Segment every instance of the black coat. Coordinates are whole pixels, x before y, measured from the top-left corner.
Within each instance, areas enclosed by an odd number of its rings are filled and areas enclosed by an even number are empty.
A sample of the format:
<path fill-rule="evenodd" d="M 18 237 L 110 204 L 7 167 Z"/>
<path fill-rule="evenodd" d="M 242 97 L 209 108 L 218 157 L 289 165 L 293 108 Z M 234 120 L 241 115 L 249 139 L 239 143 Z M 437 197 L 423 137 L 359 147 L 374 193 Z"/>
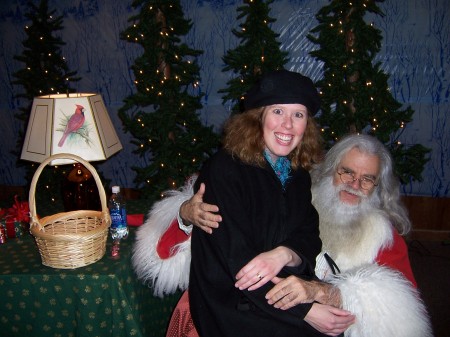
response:
<path fill-rule="evenodd" d="M 318 215 L 311 203 L 311 180 L 308 172 L 302 169 L 293 171 L 284 189 L 269 164 L 264 168 L 243 164 L 240 160 L 235 160 L 223 149 L 204 164 L 196 183 L 198 187 L 201 181 L 206 184 L 205 202 L 218 205 L 222 219 L 221 226 L 210 235 L 195 227 L 192 236 L 191 246 L 192 254 L 189 289 L 191 311 L 195 326 L 202 337 L 226 336 L 231 337 L 252 336 L 256 337 L 323 336 L 302 320 L 310 308 L 311 304 L 299 305 L 286 311 L 276 309 L 266 303 L 265 295 L 274 284 L 269 283 L 257 290 L 251 291 L 241 291 L 235 287 L 235 276 L 241 268 L 257 255 L 281 245 L 291 248 L 302 258 L 303 262 L 298 268 L 285 267 L 279 276 L 284 277 L 293 274 L 310 279 L 314 277 L 315 258 L 321 250 L 318 225 Z"/>

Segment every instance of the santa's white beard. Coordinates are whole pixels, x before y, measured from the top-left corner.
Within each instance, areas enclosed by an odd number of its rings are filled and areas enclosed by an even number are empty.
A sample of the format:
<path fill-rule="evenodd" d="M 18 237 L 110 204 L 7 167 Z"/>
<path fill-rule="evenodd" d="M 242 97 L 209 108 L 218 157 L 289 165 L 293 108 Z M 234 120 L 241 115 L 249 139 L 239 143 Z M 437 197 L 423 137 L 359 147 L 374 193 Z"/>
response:
<path fill-rule="evenodd" d="M 333 185 L 333 177 L 326 177 L 312 188 L 314 206 L 316 207 L 320 215 L 321 220 L 330 220 L 336 225 L 349 225 L 355 221 L 359 220 L 363 216 L 369 212 L 379 208 L 380 202 L 376 193 L 373 193 L 369 196 L 365 195 L 361 190 L 356 190 L 345 184 L 341 184 L 337 186 Z M 360 197 L 360 202 L 357 204 L 349 204 L 341 201 L 338 194 L 342 191 L 346 191 Z"/>
<path fill-rule="evenodd" d="M 380 201 L 376 193 L 373 193 L 369 196 L 364 195 L 360 190 L 355 190 L 345 184 L 341 184 L 337 186 L 333 185 L 333 177 L 326 177 L 312 188 L 313 199 L 313 203 L 319 214 L 321 238 L 326 249 L 330 249 L 334 246 L 350 245 L 356 242 L 361 237 L 364 230 L 364 219 L 371 213 L 379 209 Z M 343 190 L 353 193 L 361 198 L 359 204 L 349 204 L 341 201 L 339 197 L 339 192 Z"/>

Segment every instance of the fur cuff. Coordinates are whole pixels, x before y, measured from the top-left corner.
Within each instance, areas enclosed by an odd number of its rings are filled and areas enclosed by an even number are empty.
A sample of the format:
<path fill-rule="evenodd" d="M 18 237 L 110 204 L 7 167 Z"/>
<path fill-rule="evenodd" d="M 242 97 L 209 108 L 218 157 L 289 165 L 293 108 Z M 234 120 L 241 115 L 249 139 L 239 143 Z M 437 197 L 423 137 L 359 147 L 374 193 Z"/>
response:
<path fill-rule="evenodd" d="M 155 203 L 148 215 L 148 218 L 142 226 L 138 228 L 136 235 L 136 241 L 133 248 L 132 263 L 138 277 L 143 283 L 151 285 L 154 290 L 154 295 L 162 298 L 166 295 L 174 293 L 179 289 L 184 291 L 188 286 L 191 255 L 190 250 L 190 237 L 185 241 L 172 247 L 172 254 L 166 258 L 161 257 L 157 251 L 158 242 L 176 218 L 181 204 L 193 195 L 193 186 L 196 177 L 192 177 L 182 189 L 174 191 L 167 191 L 168 196 L 162 200 Z"/>
<path fill-rule="evenodd" d="M 329 281 L 339 288 L 342 298 L 343 308 L 356 315 L 356 323 L 346 330 L 345 337 L 432 337 L 431 324 L 424 303 L 420 300 L 420 295 L 410 282 L 404 278 L 402 274 L 389 268 L 376 265 L 367 265 L 338 275 Z"/>

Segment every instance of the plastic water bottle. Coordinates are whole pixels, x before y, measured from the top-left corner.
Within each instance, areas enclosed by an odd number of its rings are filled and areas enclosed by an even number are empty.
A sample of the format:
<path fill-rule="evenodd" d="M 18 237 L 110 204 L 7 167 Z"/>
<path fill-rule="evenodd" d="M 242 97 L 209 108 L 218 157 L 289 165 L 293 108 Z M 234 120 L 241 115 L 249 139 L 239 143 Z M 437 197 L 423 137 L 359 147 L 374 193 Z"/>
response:
<path fill-rule="evenodd" d="M 110 234 L 113 241 L 111 253 L 111 257 L 115 258 L 119 258 L 120 254 L 120 241 L 128 236 L 127 216 L 126 211 L 126 206 L 125 201 L 120 191 L 120 186 L 112 186 L 112 194 L 109 200 L 109 210 L 111 218 Z"/>

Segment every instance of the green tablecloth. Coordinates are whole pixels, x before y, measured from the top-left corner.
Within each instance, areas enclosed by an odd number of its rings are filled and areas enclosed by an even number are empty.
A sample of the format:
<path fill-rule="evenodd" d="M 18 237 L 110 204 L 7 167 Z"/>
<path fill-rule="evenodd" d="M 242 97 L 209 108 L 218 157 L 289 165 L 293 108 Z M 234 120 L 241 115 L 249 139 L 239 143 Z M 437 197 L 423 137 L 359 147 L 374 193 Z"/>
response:
<path fill-rule="evenodd" d="M 173 309 L 182 293 L 178 293 L 161 299 L 153 296 L 151 289 L 136 280 L 130 261 L 136 228 L 130 228 L 130 236 L 121 244 L 121 256 L 119 260 L 113 260 L 109 257 L 110 239 L 108 239 L 107 254 L 99 261 L 88 266 L 72 270 L 54 269 L 42 265 L 40 256 L 33 237 L 28 234 L 18 239 L 10 239 L 0 246 L 0 336 L 52 337 L 115 336 L 119 337 L 132 336 L 164 336 L 167 324 Z"/>

